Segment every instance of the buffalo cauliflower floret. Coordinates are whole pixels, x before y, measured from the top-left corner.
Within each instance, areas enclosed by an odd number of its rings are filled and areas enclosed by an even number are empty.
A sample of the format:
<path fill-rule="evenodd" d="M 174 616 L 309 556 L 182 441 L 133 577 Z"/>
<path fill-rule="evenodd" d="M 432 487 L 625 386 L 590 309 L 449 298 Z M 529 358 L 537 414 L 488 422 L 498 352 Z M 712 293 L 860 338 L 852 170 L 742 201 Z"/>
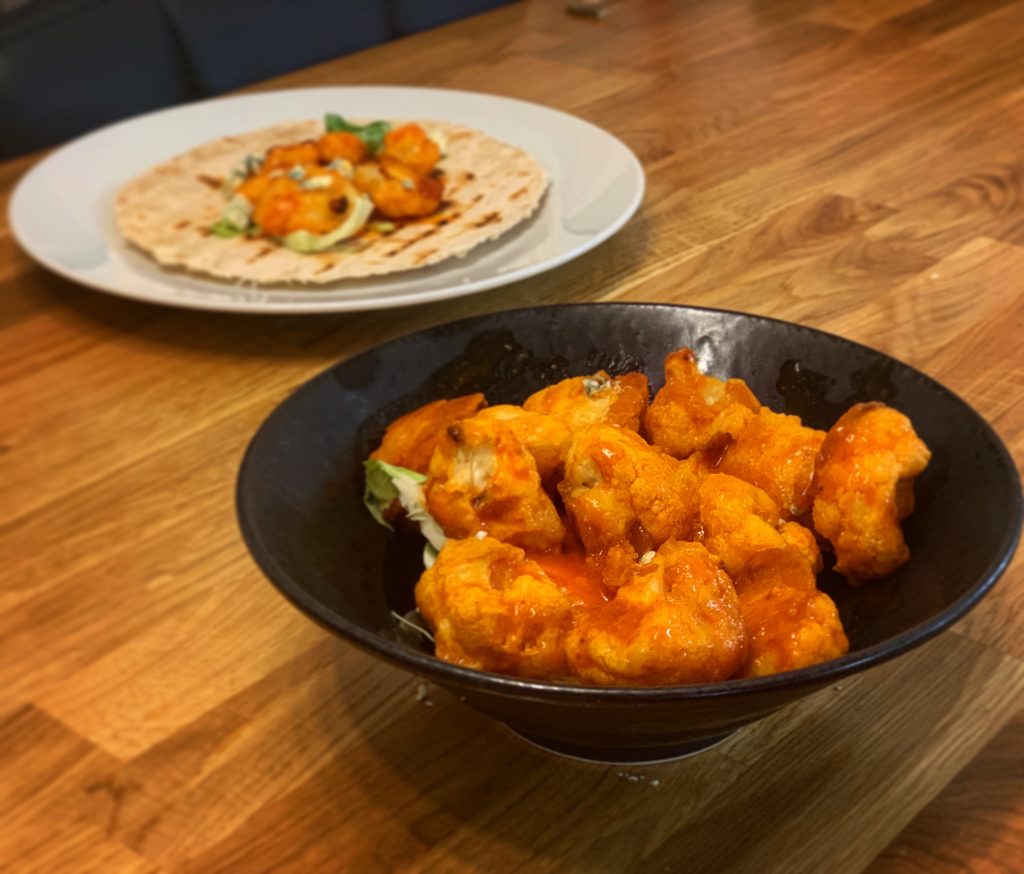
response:
<path fill-rule="evenodd" d="M 805 427 L 797 416 L 778 414 L 764 407 L 747 424 L 725 450 L 719 466 L 721 472 L 735 476 L 761 488 L 778 504 L 785 518 L 796 518 L 810 510 L 813 499 L 811 491 L 815 462 L 826 432 Z"/>
<path fill-rule="evenodd" d="M 450 538 L 466 538 L 483 531 L 506 543 L 541 551 L 558 549 L 565 535 L 565 530 L 557 511 L 543 488 L 534 458 L 509 428 L 500 421 L 469 419 L 448 427 L 431 460 L 428 479 L 424 489 L 428 511 Z"/>
<path fill-rule="evenodd" d="M 746 677 L 762 676 L 813 665 L 846 654 L 848 643 L 835 605 L 826 594 L 817 590 L 814 574 L 803 557 L 791 548 L 763 551 L 752 558 L 744 572 L 735 578 L 740 610 L 748 639 L 748 657 L 739 676 Z"/>
<path fill-rule="evenodd" d="M 434 450 L 445 437 L 447 427 L 475 415 L 487 404 L 484 395 L 477 393 L 447 400 L 436 400 L 394 420 L 387 428 L 379 447 L 371 453 L 370 458 L 426 474 Z"/>
<path fill-rule="evenodd" d="M 721 449 L 729 440 L 737 437 L 761 405 L 742 379 L 731 379 L 724 381 L 702 374 L 691 349 L 683 348 L 668 355 L 665 360 L 665 384 L 646 411 L 644 418 L 644 427 L 652 443 L 664 448 L 676 458 L 685 458 L 697 451 Z"/>
<path fill-rule="evenodd" d="M 881 403 L 857 404 L 846 412 L 829 431 L 824 441 L 816 466 L 816 496 L 812 507 L 815 529 L 832 544 L 836 555 L 836 568 L 853 582 L 881 578 L 891 573 L 909 558 L 909 550 L 904 540 L 900 522 L 913 511 L 913 479 L 925 469 L 932 455 L 905 415 Z"/>
<path fill-rule="evenodd" d="M 589 554 L 603 553 L 616 544 L 629 543 L 639 555 L 671 538 L 684 539 L 693 536 L 698 514 L 697 498 L 699 475 L 693 468 L 650 446 L 634 432 L 615 426 L 595 425 L 579 433 L 571 445 L 565 467 L 565 477 L 559 488 L 567 510 L 575 523 L 584 547 Z"/>
<path fill-rule="evenodd" d="M 591 425 L 600 424 L 616 425 L 638 432 L 641 417 L 648 404 L 649 390 L 646 376 L 638 372 L 612 378 L 603 370 L 589 376 L 569 378 L 534 393 L 522 405 L 528 411 L 550 415 L 560 419 L 574 432 Z"/>
<path fill-rule="evenodd" d="M 630 578 L 607 604 L 580 615 L 575 628 L 567 636 L 566 647 L 572 672 L 587 683 L 609 685 L 667 685 L 722 681 L 733 675 L 746 661 L 746 640 L 737 597 L 731 580 L 701 544 L 668 540 L 647 563 L 636 564 Z"/>
<path fill-rule="evenodd" d="M 738 478 L 724 474 L 711 474 L 703 480 L 699 491 L 700 519 L 704 534 L 703 540 L 708 549 L 721 559 L 727 571 L 734 575 L 742 571 L 752 556 L 765 550 L 780 548 L 787 545 L 778 530 L 781 520 L 778 506 L 764 491 Z"/>
<path fill-rule="evenodd" d="M 415 589 L 417 607 L 434 632 L 436 657 L 457 665 L 536 679 L 553 679 L 567 675 L 564 639 L 573 622 L 570 599 L 536 563 L 527 559 L 524 551 L 489 537 L 447 541 L 432 567 L 424 572 Z"/>
<path fill-rule="evenodd" d="M 531 411 L 512 405 L 497 405 L 486 408 L 476 415 L 478 419 L 499 421 L 506 425 L 523 444 L 533 457 L 541 478 L 547 480 L 561 470 L 572 436 L 568 426 L 560 419 L 553 416 Z"/>

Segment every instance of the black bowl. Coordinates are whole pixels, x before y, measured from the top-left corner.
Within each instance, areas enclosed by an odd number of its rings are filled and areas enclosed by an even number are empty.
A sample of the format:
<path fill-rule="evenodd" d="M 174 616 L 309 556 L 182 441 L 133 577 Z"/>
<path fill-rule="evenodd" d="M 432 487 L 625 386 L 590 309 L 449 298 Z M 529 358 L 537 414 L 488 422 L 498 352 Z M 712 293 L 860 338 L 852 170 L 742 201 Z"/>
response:
<path fill-rule="evenodd" d="M 689 307 L 639 304 L 591 304 L 536 308 L 493 314 L 442 325 L 386 343 L 332 367 L 303 386 L 275 410 L 253 439 L 240 469 L 237 497 L 240 525 L 258 565 L 290 601 L 318 622 L 371 653 L 436 682 L 529 739 L 556 751 L 607 761 L 653 761 L 699 749 L 790 702 L 850 674 L 908 651 L 962 618 L 994 584 L 1011 557 L 1020 532 L 1022 505 L 1019 476 L 1006 448 L 987 423 L 961 399 L 922 373 L 870 348 L 802 326 L 739 313 Z M 800 415 L 811 427 L 828 428 L 851 403 L 882 400 L 906 412 L 933 452 L 932 463 L 916 484 L 917 510 L 904 525 L 912 558 L 886 581 L 855 588 L 828 570 L 819 583 L 835 600 L 852 645 L 848 655 L 820 665 L 773 676 L 714 684 L 657 688 L 596 688 L 524 680 L 457 667 L 437 659 L 407 635 L 394 617 L 413 608 L 413 587 L 422 568 L 419 538 L 394 534 L 376 524 L 362 505 L 362 463 L 392 419 L 431 400 L 483 390 L 492 403 L 515 403 L 550 382 L 603 368 L 613 373 L 642 369 L 658 389 L 665 354 L 685 344 L 694 349 L 702 366 L 717 377 L 741 376 L 768 407 Z"/>

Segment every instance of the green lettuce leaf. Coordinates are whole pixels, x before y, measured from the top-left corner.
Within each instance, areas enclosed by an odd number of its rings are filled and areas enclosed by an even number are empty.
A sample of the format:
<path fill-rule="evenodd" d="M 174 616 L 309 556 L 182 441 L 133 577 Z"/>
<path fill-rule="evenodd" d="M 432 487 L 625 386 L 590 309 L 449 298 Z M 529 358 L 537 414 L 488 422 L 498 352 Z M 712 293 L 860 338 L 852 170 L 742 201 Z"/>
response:
<path fill-rule="evenodd" d="M 371 515 L 381 524 L 393 530 L 383 514 L 397 498 L 409 518 L 418 524 L 430 547 L 439 551 L 447 539 L 440 526 L 427 511 L 423 487 L 427 477 L 415 471 L 378 460 L 371 459 L 364 462 L 366 472 L 364 496 L 364 502 Z"/>

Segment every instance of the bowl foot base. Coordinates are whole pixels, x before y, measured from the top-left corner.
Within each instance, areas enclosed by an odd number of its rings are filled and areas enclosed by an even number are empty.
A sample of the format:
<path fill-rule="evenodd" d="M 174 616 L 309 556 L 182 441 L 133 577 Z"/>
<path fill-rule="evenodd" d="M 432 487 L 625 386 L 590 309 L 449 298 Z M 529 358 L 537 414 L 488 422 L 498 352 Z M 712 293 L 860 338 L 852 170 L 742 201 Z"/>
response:
<path fill-rule="evenodd" d="M 696 741 L 639 748 L 599 746 L 556 741 L 531 735 L 506 726 L 510 732 L 530 744 L 544 751 L 558 756 L 591 763 L 621 765 L 646 765 L 677 761 L 698 754 L 723 742 L 732 732 Z"/>

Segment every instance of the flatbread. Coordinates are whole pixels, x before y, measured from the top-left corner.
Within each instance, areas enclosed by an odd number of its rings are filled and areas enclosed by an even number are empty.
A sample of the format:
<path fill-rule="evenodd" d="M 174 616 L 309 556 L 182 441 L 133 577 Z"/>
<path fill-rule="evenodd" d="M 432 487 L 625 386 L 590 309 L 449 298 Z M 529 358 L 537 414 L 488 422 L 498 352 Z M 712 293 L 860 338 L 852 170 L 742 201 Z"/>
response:
<path fill-rule="evenodd" d="M 125 238 L 165 266 L 182 268 L 232 281 L 259 284 L 321 284 L 424 267 L 449 258 L 463 256 L 478 244 L 491 240 L 528 218 L 539 206 L 548 182 L 544 168 L 526 152 L 466 127 L 442 122 L 419 122 L 429 135 L 439 135 L 446 155 L 438 165 L 445 173 L 445 200 L 436 215 L 407 224 L 387 236 L 347 241 L 336 251 L 308 254 L 297 253 L 265 238 L 220 238 L 210 232 L 227 202 L 221 191 L 222 180 L 249 154 L 263 154 L 271 146 L 318 138 L 324 131 L 320 121 L 283 122 L 270 128 L 209 142 L 152 169 L 124 186 L 114 204 L 118 225 Z"/>

